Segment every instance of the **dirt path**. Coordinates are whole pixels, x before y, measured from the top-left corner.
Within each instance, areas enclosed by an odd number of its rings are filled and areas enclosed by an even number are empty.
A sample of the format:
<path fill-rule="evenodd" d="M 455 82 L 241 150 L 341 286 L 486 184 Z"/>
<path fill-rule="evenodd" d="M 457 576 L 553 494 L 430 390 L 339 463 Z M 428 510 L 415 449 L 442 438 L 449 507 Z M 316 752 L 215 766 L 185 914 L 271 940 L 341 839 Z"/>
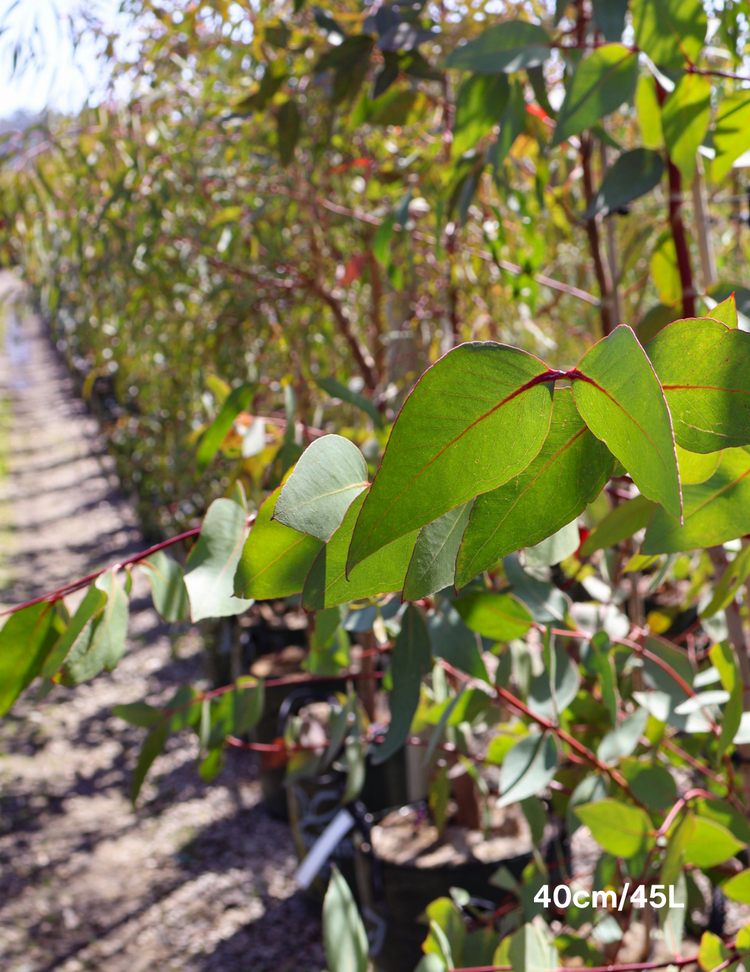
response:
<path fill-rule="evenodd" d="M 270 972 L 319 970 L 324 966 L 319 923 L 290 880 L 296 864 L 289 828 L 270 819 L 262 806 L 252 756 L 230 753 L 227 767 L 212 787 L 203 787 L 194 770 L 197 746 L 189 735 L 172 738 L 146 784 L 138 812 L 133 814 L 128 797 L 130 777 L 144 733 L 109 715 L 113 704 L 141 699 L 163 700 L 181 683 L 200 680 L 203 673 L 198 635 L 187 635 L 174 651 L 169 630 L 152 610 L 142 578 L 134 576 L 129 652 L 115 672 L 74 690 L 58 687 L 39 705 L 29 693 L 0 724 L 0 967 L 9 972 L 73 972 L 88 969 L 116 972 Z M 133 511 L 121 494 L 96 429 L 34 315 L 6 310 L 4 347 L 0 353 L 0 459 L 6 468 L 0 475 L 0 602 L 14 604 L 143 548 Z M 12 276 L 0 274 L 0 301 L 14 285 Z"/>

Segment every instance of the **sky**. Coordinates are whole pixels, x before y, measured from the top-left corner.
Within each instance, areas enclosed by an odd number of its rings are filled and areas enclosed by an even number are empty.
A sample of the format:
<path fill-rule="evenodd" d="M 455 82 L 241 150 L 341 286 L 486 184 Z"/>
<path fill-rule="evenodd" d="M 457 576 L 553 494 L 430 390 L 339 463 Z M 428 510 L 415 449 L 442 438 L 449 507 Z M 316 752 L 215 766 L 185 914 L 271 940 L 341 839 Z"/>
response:
<path fill-rule="evenodd" d="M 78 111 L 89 95 L 95 102 L 106 81 L 102 65 L 96 57 L 96 47 L 91 37 L 86 37 L 76 49 L 71 37 L 68 17 L 78 14 L 82 6 L 81 0 L 0 0 L 0 49 L 0 117 L 8 118 L 18 111 L 38 112 L 48 107 L 67 112 Z M 121 0 L 89 0 L 88 7 L 94 9 L 99 20 L 108 28 L 123 26 L 123 17 L 117 13 Z M 12 48 L 20 40 L 26 52 L 32 51 L 34 55 L 25 70 L 13 73 Z"/>

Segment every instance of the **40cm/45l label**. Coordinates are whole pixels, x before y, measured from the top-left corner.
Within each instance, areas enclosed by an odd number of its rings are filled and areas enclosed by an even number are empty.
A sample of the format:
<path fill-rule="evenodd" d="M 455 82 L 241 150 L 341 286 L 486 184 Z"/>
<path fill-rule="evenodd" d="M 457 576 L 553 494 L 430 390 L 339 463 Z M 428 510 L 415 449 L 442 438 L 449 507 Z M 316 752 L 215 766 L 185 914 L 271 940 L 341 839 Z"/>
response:
<path fill-rule="evenodd" d="M 648 902 L 656 909 L 667 908 L 685 908 L 684 904 L 675 900 L 676 887 L 654 884 L 649 887 L 647 896 L 647 885 L 641 884 L 634 887 L 632 891 L 630 883 L 626 883 L 619 894 L 613 890 L 594 891 L 580 890 L 573 891 L 565 884 L 557 885 L 551 893 L 549 885 L 542 885 L 534 898 L 535 902 L 541 904 L 546 909 L 553 903 L 558 909 L 566 909 L 572 905 L 579 908 L 593 907 L 622 912 L 626 906 L 644 908 Z"/>

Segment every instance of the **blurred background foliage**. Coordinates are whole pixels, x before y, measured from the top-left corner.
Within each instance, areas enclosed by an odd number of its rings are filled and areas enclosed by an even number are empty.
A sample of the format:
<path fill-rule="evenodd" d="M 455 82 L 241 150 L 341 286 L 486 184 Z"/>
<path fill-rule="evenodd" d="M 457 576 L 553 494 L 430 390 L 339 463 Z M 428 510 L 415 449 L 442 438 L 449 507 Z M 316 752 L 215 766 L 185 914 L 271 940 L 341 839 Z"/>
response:
<path fill-rule="evenodd" d="M 302 1 L 243 4 L 219 0 L 125 0 L 134 40 L 118 58 L 116 38 L 101 35 L 115 88 L 130 92 L 70 117 L 48 114 L 25 132 L 6 136 L 0 173 L 0 260 L 20 269 L 51 324 L 57 345 L 80 377 L 83 392 L 101 413 L 124 483 L 134 489 L 147 535 L 157 537 L 194 526 L 214 497 L 230 493 L 238 477 L 256 506 L 280 479 L 318 428 L 351 436 L 375 465 L 404 396 L 430 363 L 461 340 L 498 340 L 538 354 L 553 367 L 569 367 L 602 330 L 598 279 L 583 213 L 616 154 L 637 145 L 660 149 L 663 139 L 653 80 L 644 67 L 634 100 L 598 123 L 589 174 L 582 168 L 580 139 L 549 146 L 569 64 L 557 49 L 543 66 L 512 73 L 509 95 L 491 84 L 496 75 L 472 76 L 445 68 L 445 57 L 496 20 L 526 19 L 573 32 L 580 3 L 488 2 L 370 6 L 342 0 L 319 9 Z M 682 294 L 669 223 L 666 179 L 654 191 L 607 217 L 605 251 L 622 322 L 652 331 L 681 316 Z M 713 179 L 710 130 L 705 143 L 705 181 L 716 270 L 706 269 L 689 194 L 684 215 L 699 292 L 745 280 L 748 251 L 746 168 L 736 167 Z M 727 1 L 711 13 L 707 64 L 731 70 L 743 65 L 749 4 Z M 216 460 L 197 474 L 195 447 L 234 386 L 253 387 Z M 715 77 L 713 103 L 734 85 Z M 373 404 L 370 417 L 356 405 L 359 394 Z M 253 415 L 269 420 L 249 437 Z"/>

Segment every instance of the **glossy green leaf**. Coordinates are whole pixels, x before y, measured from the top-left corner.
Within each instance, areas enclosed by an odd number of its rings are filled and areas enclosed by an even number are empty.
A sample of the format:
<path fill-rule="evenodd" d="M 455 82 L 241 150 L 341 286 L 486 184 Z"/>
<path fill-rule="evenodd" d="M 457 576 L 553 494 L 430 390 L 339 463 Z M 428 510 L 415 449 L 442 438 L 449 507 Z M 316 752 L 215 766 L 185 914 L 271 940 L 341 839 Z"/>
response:
<path fill-rule="evenodd" d="M 622 541 L 631 537 L 637 532 L 647 526 L 656 508 L 656 504 L 644 496 L 639 495 L 620 504 L 604 517 L 583 543 L 581 549 L 581 555 L 587 557 L 598 550 L 613 546 Z"/>
<path fill-rule="evenodd" d="M 409 604 L 402 619 L 401 629 L 394 644 L 391 665 L 393 687 L 390 697 L 391 720 L 385 739 L 372 758 L 372 763 L 379 764 L 386 760 L 403 745 L 408 735 L 419 702 L 421 679 L 429 671 L 431 664 L 431 644 L 427 628 L 420 612 L 414 605 Z"/>
<path fill-rule="evenodd" d="M 340 399 L 355 406 L 369 416 L 378 428 L 383 428 L 383 421 L 379 411 L 370 400 L 350 389 L 345 385 L 333 378 L 318 378 L 314 380 L 318 386 L 328 393 L 331 397 Z M 379 229 L 373 244 L 373 252 L 380 262 L 387 262 L 387 251 L 385 257 L 377 249 L 382 228 L 387 224 L 384 222 Z M 393 230 L 393 224 L 391 224 L 388 240 Z"/>
<path fill-rule="evenodd" d="M 740 872 L 732 877 L 722 885 L 722 891 L 725 896 L 731 900 L 746 904 L 750 904 L 750 868 Z"/>
<path fill-rule="evenodd" d="M 551 54 L 551 42 L 549 36 L 542 26 L 517 20 L 492 25 L 474 39 L 452 51 L 446 60 L 446 66 L 480 73 L 495 74 L 499 72 L 514 73 L 522 69 L 542 64 Z"/>
<path fill-rule="evenodd" d="M 671 158 L 681 174 L 686 184 L 692 180 L 696 162 L 696 153 L 704 138 L 708 127 L 711 96 L 711 85 L 709 79 L 699 74 L 689 73 L 683 75 L 667 98 L 662 109 L 662 126 L 665 142 Z"/>
<path fill-rule="evenodd" d="M 276 118 L 277 124 L 277 146 L 282 166 L 288 166 L 294 157 L 294 151 L 298 140 L 300 129 L 300 116 L 296 101 L 290 98 L 279 107 Z"/>
<path fill-rule="evenodd" d="M 644 73 L 639 77 L 636 90 L 635 102 L 641 133 L 641 138 L 644 148 L 651 149 L 663 149 L 664 142 L 661 124 L 661 111 L 657 97 L 655 79 L 651 73 Z"/>
<path fill-rule="evenodd" d="M 639 148 L 622 153 L 606 174 L 597 194 L 582 218 L 590 219 L 599 214 L 605 216 L 622 208 L 651 191 L 659 184 L 664 172 L 664 164 L 660 153 L 646 148 Z"/>
<path fill-rule="evenodd" d="M 86 625 L 95 615 L 101 611 L 106 603 L 107 597 L 106 593 L 93 584 L 88 589 L 66 629 L 59 638 L 54 647 L 45 660 L 41 673 L 46 678 L 52 678 L 64 663 L 70 651 Z"/>
<path fill-rule="evenodd" d="M 611 42 L 617 42 L 621 40 L 624 27 L 625 15 L 627 11 L 628 4 L 627 0 L 592 0 L 592 4 L 595 22 L 603 34 L 606 41 Z"/>
<path fill-rule="evenodd" d="M 685 848 L 684 858 L 685 864 L 693 864 L 702 868 L 713 867 L 728 860 L 746 845 L 737 839 L 724 827 L 715 821 L 696 815 L 690 839 Z"/>
<path fill-rule="evenodd" d="M 52 646 L 49 642 L 53 610 L 51 603 L 43 602 L 23 609 L 9 616 L 0 632 L 0 715 L 4 715 L 10 708 L 20 693 L 40 672 L 45 659 Z"/>
<path fill-rule="evenodd" d="M 203 434 L 197 453 L 197 463 L 200 470 L 204 470 L 215 456 L 238 415 L 250 406 L 255 390 L 255 385 L 244 384 L 231 391 L 225 400 L 217 416 Z"/>
<path fill-rule="evenodd" d="M 733 647 L 726 640 L 712 646 L 709 650 L 709 658 L 713 665 L 718 671 L 721 684 L 725 690 L 732 692 L 739 679 L 739 667 Z"/>
<path fill-rule="evenodd" d="M 691 452 L 706 454 L 750 443 L 750 334 L 709 319 L 688 319 L 675 322 L 662 330 L 647 346 L 646 350 L 664 390 L 673 420 L 676 442 Z"/>
<path fill-rule="evenodd" d="M 750 546 L 747 546 L 737 554 L 732 562 L 728 564 L 718 583 L 715 588 L 712 599 L 709 603 L 700 613 L 701 618 L 710 618 L 719 611 L 724 610 L 735 598 L 741 585 L 750 574 Z"/>
<path fill-rule="evenodd" d="M 560 109 L 552 142 L 553 146 L 560 144 L 570 137 L 590 128 L 603 117 L 615 111 L 624 103 L 632 100 L 638 75 L 638 56 L 620 44 L 605 44 L 595 50 L 578 64 L 567 88 L 565 98 Z"/>
<path fill-rule="evenodd" d="M 722 98 L 719 104 L 713 135 L 713 146 L 717 154 L 711 165 L 711 175 L 714 182 L 720 183 L 730 170 L 734 161 L 750 147 L 750 93 L 743 88 Z"/>
<path fill-rule="evenodd" d="M 411 601 L 429 596 L 453 584 L 455 576 L 457 553 L 471 512 L 472 501 L 450 511 L 420 530 L 405 579 L 403 590 L 403 599 Z"/>
<path fill-rule="evenodd" d="M 656 374 L 631 328 L 622 325 L 592 347 L 579 362 L 577 369 L 585 378 L 573 380 L 573 394 L 580 413 L 590 429 L 626 467 L 642 494 L 661 504 L 674 516 L 679 517 L 681 510 L 681 496 L 671 418 Z"/>
<path fill-rule="evenodd" d="M 366 464 L 363 455 L 354 443 L 340 435 L 326 435 L 313 441 L 305 451 L 282 488 L 274 509 L 273 518 L 286 526 L 324 541 L 329 539 L 340 525 L 350 504 L 368 485 Z"/>
<path fill-rule="evenodd" d="M 557 950 L 548 937 L 543 927 L 536 923 L 526 923 L 512 936 L 508 950 L 508 957 L 509 963 L 516 972 L 554 972 L 560 966 L 560 962 Z"/>
<path fill-rule="evenodd" d="M 601 761 L 608 764 L 616 764 L 619 760 L 632 754 L 636 749 L 649 717 L 648 711 L 639 707 L 616 728 L 607 733 L 599 744 L 597 751 L 597 758 Z"/>
<path fill-rule="evenodd" d="M 480 572 L 494 566 L 504 556 L 523 547 L 537 543 L 577 517 L 602 489 L 614 470 L 615 460 L 605 445 L 589 431 L 575 406 L 570 389 L 556 389 L 549 433 L 538 455 L 524 471 L 501 487 L 477 497 L 458 553 L 455 585 L 460 588 Z"/>
<path fill-rule="evenodd" d="M 285 526 L 272 518 L 275 506 L 281 491 L 281 486 L 269 495 L 261 506 L 243 548 L 234 579 L 234 593 L 247 598 L 264 599 L 280 597 L 301 593 L 309 570 L 323 545 L 321 541 Z"/>
<path fill-rule="evenodd" d="M 451 151 L 454 158 L 458 158 L 466 151 L 474 148 L 478 141 L 488 133 L 494 125 L 498 124 L 505 110 L 509 94 L 509 83 L 506 74 L 480 74 L 476 73 L 469 76 L 462 84 L 458 92 L 455 108 L 455 118 Z"/>
<path fill-rule="evenodd" d="M 454 602 L 455 607 L 467 626 L 484 637 L 505 642 L 524 636 L 533 623 L 533 619 L 527 608 L 521 601 L 509 594 L 500 594 L 487 591 L 476 591 L 459 598 Z"/>
<path fill-rule="evenodd" d="M 642 548 L 643 554 L 670 553 L 717 545 L 744 535 L 750 531 L 750 455 L 744 449 L 728 449 L 723 452 L 718 471 L 705 483 L 685 487 L 683 491 L 684 511 L 684 525 L 661 508 L 657 508 L 648 526 Z"/>
<path fill-rule="evenodd" d="M 477 641 L 477 635 L 467 627 L 452 603 L 444 599 L 439 603 L 439 609 L 434 609 L 429 612 L 427 622 L 434 655 L 443 659 L 459 670 L 489 682 L 488 674 L 480 653 Z"/>
<path fill-rule="evenodd" d="M 517 81 L 512 81 L 510 88 L 507 104 L 500 120 L 500 131 L 496 141 L 489 146 L 487 154 L 487 160 L 492 166 L 496 174 L 510 152 L 517 138 L 523 131 L 526 125 L 527 111 L 523 85 Z"/>
<path fill-rule="evenodd" d="M 340 527 L 318 553 L 311 566 L 303 590 L 303 604 L 306 610 L 319 610 L 354 600 L 397 591 L 402 589 L 417 537 L 417 531 L 412 531 L 388 544 L 350 570 L 348 580 L 346 574 L 346 559 L 356 521 L 366 497 L 367 491 L 356 498 L 349 508 Z"/>
<path fill-rule="evenodd" d="M 725 299 L 718 303 L 708 296 L 704 297 L 704 301 L 709 304 L 709 308 L 710 318 L 724 324 L 730 328 L 737 328 L 739 323 L 735 295 L 733 292 Z"/>
<path fill-rule="evenodd" d="M 106 602 L 101 610 L 87 622 L 72 647 L 65 665 L 66 680 L 77 683 L 91 679 L 104 669 L 112 671 L 125 653 L 128 621 L 128 598 L 114 571 L 108 571 L 95 581 L 95 586 L 106 595 Z"/>
<path fill-rule="evenodd" d="M 146 575 L 150 583 L 154 605 L 161 617 L 168 622 L 178 622 L 187 619 L 189 615 L 189 603 L 181 566 L 162 551 L 157 551 L 146 560 L 140 562 L 138 566 Z"/>
<path fill-rule="evenodd" d="M 636 45 L 642 50 L 660 67 L 671 69 L 682 69 L 689 61 L 696 62 L 706 37 L 707 25 L 707 16 L 701 0 L 631 0 L 630 8 L 633 18 Z"/>
<path fill-rule="evenodd" d="M 203 521 L 199 538 L 188 558 L 184 581 L 190 601 L 191 617 L 194 622 L 207 618 L 227 617 L 243 613 L 254 602 L 234 596 L 234 576 L 248 534 L 247 515 L 242 507 L 231 500 L 222 498 L 214 501 L 209 508 Z"/>
<path fill-rule="evenodd" d="M 718 936 L 709 931 L 705 931 L 702 935 L 700 942 L 698 957 L 698 963 L 703 972 L 711 972 L 719 966 L 724 966 L 731 953 Z"/>
<path fill-rule="evenodd" d="M 554 736 L 550 734 L 534 734 L 524 737 L 509 750 L 504 759 L 500 773 L 498 806 L 503 807 L 540 793 L 548 784 L 557 770 L 558 750 Z"/>
<path fill-rule="evenodd" d="M 143 728 L 151 728 L 164 718 L 161 710 L 142 701 L 128 704 L 116 705 L 112 707 L 112 713 L 130 724 Z"/>
<path fill-rule="evenodd" d="M 134 807 L 147 774 L 153 763 L 163 750 L 166 741 L 167 731 L 167 720 L 163 720 L 155 726 L 144 741 L 131 782 L 131 800 Z"/>
<path fill-rule="evenodd" d="M 721 458 L 721 452 L 707 453 L 703 454 L 689 452 L 677 444 L 676 449 L 680 479 L 682 485 L 694 485 L 707 481 L 717 471 Z"/>
<path fill-rule="evenodd" d="M 614 856 L 629 859 L 644 849 L 651 829 L 651 823 L 645 811 L 639 807 L 628 805 L 616 800 L 608 798 L 597 802 L 576 807 L 575 812 L 582 822 L 589 827 L 593 837 L 603 849 Z"/>
<path fill-rule="evenodd" d="M 386 544 L 422 526 L 481 493 L 497 487 L 522 471 L 539 452 L 548 431 L 553 398 L 548 382 L 540 380 L 549 372 L 545 365 L 530 354 L 498 344 L 477 342 L 461 345 L 444 356 L 424 374 L 407 399 L 394 426 L 379 471 L 369 491 L 356 526 L 347 563 L 347 571 Z"/>

